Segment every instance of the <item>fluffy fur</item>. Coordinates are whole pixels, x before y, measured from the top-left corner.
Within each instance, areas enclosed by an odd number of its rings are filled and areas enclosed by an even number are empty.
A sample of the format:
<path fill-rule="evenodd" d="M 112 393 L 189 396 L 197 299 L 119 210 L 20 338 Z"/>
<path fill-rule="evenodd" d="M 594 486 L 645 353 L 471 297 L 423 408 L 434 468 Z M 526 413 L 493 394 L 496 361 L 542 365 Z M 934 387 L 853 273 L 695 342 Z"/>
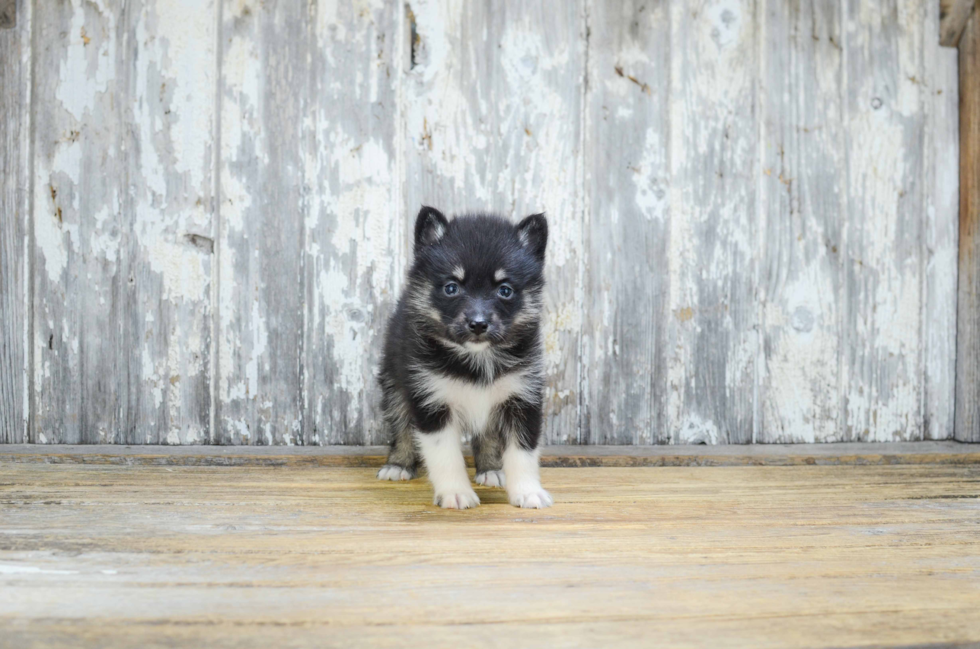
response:
<path fill-rule="evenodd" d="M 493 215 L 468 215 L 449 220 L 437 210 L 424 206 L 416 219 L 414 260 L 409 272 L 407 286 L 388 325 L 380 377 L 384 422 L 392 443 L 387 464 L 378 473 L 379 480 L 413 479 L 424 465 L 433 486 L 435 505 L 462 510 L 480 504 L 466 473 L 460 441 L 463 434 L 471 435 L 478 485 L 506 487 L 512 505 L 537 508 L 551 506 L 551 496 L 541 488 L 538 473 L 538 450 L 542 416 L 543 364 L 540 331 L 547 225 L 544 215 L 532 215 L 515 224 Z"/>

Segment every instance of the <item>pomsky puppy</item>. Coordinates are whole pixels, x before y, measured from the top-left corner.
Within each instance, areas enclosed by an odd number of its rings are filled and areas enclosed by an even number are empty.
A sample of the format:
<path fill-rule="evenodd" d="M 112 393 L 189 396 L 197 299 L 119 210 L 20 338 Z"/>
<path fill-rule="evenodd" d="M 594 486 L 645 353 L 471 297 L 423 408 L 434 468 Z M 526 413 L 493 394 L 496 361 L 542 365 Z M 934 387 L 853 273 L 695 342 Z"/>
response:
<path fill-rule="evenodd" d="M 511 505 L 527 508 L 545 508 L 553 503 L 551 495 L 541 487 L 539 476 L 539 441 L 542 423 L 543 353 L 540 335 L 544 279 L 543 270 L 548 231 L 544 214 L 530 215 L 515 225 L 495 215 L 461 215 L 450 221 L 435 208 L 422 207 L 415 224 L 414 255 L 405 290 L 388 325 L 380 374 L 384 423 L 391 440 L 390 456 L 377 477 L 383 480 L 410 480 L 424 466 L 434 489 L 434 503 L 444 508 L 463 509 L 477 506 L 480 502 L 469 481 L 462 451 L 461 436 L 471 436 L 478 484 L 506 488 Z"/>

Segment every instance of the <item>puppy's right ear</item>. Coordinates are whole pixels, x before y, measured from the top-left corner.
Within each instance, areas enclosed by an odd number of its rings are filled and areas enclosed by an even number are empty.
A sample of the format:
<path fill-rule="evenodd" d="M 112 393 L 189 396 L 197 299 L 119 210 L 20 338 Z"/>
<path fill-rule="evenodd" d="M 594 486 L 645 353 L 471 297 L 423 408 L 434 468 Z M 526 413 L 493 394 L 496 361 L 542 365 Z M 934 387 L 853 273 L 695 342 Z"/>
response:
<path fill-rule="evenodd" d="M 416 220 L 414 245 L 416 254 L 423 248 L 439 241 L 444 235 L 448 227 L 448 221 L 444 215 L 433 207 L 423 206 L 420 211 Z"/>

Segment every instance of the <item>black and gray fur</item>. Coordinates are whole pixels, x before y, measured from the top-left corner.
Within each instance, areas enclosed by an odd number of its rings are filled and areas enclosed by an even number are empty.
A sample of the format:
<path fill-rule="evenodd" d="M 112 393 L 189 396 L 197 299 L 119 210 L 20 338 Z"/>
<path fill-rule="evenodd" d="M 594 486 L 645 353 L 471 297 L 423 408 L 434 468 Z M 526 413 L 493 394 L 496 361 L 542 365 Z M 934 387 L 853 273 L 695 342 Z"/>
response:
<path fill-rule="evenodd" d="M 544 214 L 534 214 L 515 224 L 497 216 L 482 214 L 458 216 L 451 221 L 434 208 L 422 207 L 415 224 L 414 255 L 405 290 L 388 325 L 380 374 L 384 423 L 391 440 L 390 456 L 379 477 L 390 479 L 416 478 L 423 463 L 416 436 L 439 432 L 454 422 L 471 437 L 478 482 L 490 475 L 488 484 L 496 486 L 493 476 L 502 470 L 502 455 L 509 444 L 531 453 L 538 447 L 542 422 L 543 362 L 541 323 L 545 251 L 549 229 Z"/>

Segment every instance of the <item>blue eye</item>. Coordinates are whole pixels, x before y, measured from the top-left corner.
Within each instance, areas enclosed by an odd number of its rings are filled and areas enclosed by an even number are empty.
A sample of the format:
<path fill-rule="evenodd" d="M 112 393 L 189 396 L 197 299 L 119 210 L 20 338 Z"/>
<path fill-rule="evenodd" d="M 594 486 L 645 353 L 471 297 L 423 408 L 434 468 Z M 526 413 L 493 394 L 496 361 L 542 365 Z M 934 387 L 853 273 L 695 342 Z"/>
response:
<path fill-rule="evenodd" d="M 505 299 L 509 299 L 513 294 L 513 290 L 510 286 L 506 285 L 502 285 L 498 288 L 497 292 L 500 297 Z"/>
<path fill-rule="evenodd" d="M 454 282 L 450 282 L 444 286 L 444 291 L 446 295 L 452 296 L 457 294 L 459 290 L 459 286 Z"/>

